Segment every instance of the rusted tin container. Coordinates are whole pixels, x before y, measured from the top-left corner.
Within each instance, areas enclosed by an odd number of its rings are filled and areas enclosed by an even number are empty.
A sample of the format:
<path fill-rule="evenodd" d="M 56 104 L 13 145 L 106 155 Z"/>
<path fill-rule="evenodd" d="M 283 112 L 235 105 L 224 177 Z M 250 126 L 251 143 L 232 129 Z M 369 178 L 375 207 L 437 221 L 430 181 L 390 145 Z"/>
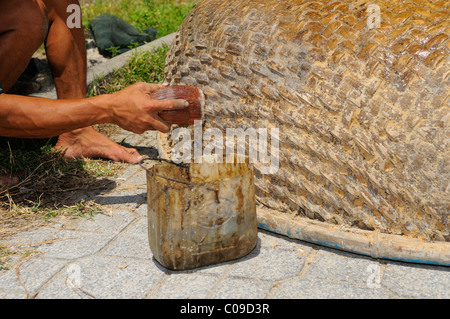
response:
<path fill-rule="evenodd" d="M 222 262 L 243 257 L 253 250 L 257 241 L 257 226 L 253 167 L 248 163 L 194 163 L 188 166 L 180 166 L 164 162 L 147 169 L 148 201 L 148 232 L 150 248 L 156 260 L 166 268 L 174 270 L 184 270 Z"/>

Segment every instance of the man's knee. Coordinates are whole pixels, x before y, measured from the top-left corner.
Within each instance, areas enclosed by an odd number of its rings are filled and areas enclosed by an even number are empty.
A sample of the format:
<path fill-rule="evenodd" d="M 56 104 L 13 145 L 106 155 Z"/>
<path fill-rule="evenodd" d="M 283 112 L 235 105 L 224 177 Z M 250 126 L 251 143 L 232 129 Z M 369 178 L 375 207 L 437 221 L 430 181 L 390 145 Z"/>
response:
<path fill-rule="evenodd" d="M 49 20 L 45 4 L 40 0 L 35 0 L 29 1 L 25 0 L 25 2 L 31 2 L 30 8 L 28 14 L 27 13 L 28 18 L 36 19 L 29 21 L 32 26 L 28 26 L 28 31 L 35 34 L 36 40 L 42 44 L 45 40 L 49 29 Z"/>
<path fill-rule="evenodd" d="M 25 69 L 34 52 L 40 47 L 45 40 L 48 32 L 48 19 L 45 7 L 40 0 L 11 0 L 7 1 L 0 1 L 0 81 L 3 90 L 8 91 L 13 85 Z"/>
<path fill-rule="evenodd" d="M 0 14 L 2 22 L 2 26 L 0 28 L 0 33 L 7 31 L 12 31 L 17 32 L 21 39 L 28 41 L 30 41 L 30 45 L 40 46 L 44 41 L 47 35 L 49 27 L 49 21 L 45 5 L 41 0 L 15 0 L 11 1 L 0 1 Z"/>

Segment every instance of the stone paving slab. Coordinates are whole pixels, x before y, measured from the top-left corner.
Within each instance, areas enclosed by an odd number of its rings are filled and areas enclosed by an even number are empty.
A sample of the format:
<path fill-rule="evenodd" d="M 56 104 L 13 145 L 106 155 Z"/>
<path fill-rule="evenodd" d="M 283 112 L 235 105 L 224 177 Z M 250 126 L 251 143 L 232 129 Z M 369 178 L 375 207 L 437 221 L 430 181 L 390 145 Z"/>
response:
<path fill-rule="evenodd" d="M 331 281 L 318 279 L 294 278 L 292 280 L 286 281 L 274 288 L 271 294 L 271 298 L 278 299 L 330 299 L 383 299 L 400 297 L 389 293 L 389 292 L 379 288 L 369 288 L 366 286 L 357 285 L 346 282 L 336 281 Z"/>

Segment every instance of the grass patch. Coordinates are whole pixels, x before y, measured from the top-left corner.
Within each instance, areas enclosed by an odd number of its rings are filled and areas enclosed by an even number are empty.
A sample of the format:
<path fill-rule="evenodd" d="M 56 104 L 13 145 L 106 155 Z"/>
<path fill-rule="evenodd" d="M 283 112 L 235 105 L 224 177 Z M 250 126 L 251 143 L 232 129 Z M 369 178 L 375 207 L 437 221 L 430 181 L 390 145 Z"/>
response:
<path fill-rule="evenodd" d="M 0 173 L 4 175 L 18 176 L 20 180 L 19 184 L 6 188 L 0 188 L 0 239 L 7 238 L 18 232 L 31 228 L 56 216 L 64 215 L 74 217 L 91 217 L 95 213 L 101 211 L 101 207 L 94 202 L 89 200 L 87 195 L 104 192 L 113 188 L 116 183 L 111 179 L 125 164 L 97 159 L 81 159 L 65 160 L 60 153 L 55 151 L 51 140 L 29 140 L 0 138 Z"/>
<path fill-rule="evenodd" d="M 114 1 L 108 0 L 98 0 L 92 3 L 88 1 L 82 5 L 83 25 L 86 31 L 90 20 L 102 14 L 113 14 L 133 25 L 138 31 L 142 31 L 148 27 L 152 27 L 158 29 L 157 39 L 173 32 L 177 31 L 181 23 L 191 10 L 197 1 L 189 0 L 136 0 L 132 1 L 128 0 L 118 0 Z"/>
<path fill-rule="evenodd" d="M 0 271 L 9 269 L 8 265 L 8 261 L 10 254 L 11 256 L 11 251 L 9 250 L 1 244 L 0 245 Z"/>
<path fill-rule="evenodd" d="M 112 73 L 106 77 L 97 77 L 89 87 L 88 90 L 88 96 L 93 96 L 103 94 L 116 92 L 125 88 L 130 85 L 138 82 L 157 83 L 162 83 L 164 79 L 164 69 L 166 56 L 170 48 L 165 43 L 161 46 L 151 51 L 140 51 L 137 49 L 135 53 L 128 63 L 128 64 Z"/>

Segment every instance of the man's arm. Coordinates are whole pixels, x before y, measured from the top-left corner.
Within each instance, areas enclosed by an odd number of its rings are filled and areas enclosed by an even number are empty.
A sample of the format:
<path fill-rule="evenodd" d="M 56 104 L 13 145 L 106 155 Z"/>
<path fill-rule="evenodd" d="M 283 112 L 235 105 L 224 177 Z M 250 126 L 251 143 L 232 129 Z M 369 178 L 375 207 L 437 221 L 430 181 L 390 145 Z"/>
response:
<path fill-rule="evenodd" d="M 2 94 L 0 97 L 0 136 L 28 138 L 43 138 L 57 136 L 63 133 L 86 126 L 107 122 L 107 113 L 100 98 L 93 98 L 78 100 L 56 100 L 34 97 L 29 97 L 16 95 Z"/>
<path fill-rule="evenodd" d="M 95 124 L 108 123 L 113 123 L 135 133 L 142 133 L 147 130 L 156 129 L 166 133 L 170 126 L 158 116 L 159 111 L 181 109 L 187 107 L 187 102 L 183 100 L 151 100 L 148 94 L 163 86 L 144 83 L 137 83 L 117 93 L 82 99 L 64 100 L 56 100 L 34 97 L 0 94 L 0 136 L 31 138 L 43 138 L 57 136 L 63 133 Z"/>

